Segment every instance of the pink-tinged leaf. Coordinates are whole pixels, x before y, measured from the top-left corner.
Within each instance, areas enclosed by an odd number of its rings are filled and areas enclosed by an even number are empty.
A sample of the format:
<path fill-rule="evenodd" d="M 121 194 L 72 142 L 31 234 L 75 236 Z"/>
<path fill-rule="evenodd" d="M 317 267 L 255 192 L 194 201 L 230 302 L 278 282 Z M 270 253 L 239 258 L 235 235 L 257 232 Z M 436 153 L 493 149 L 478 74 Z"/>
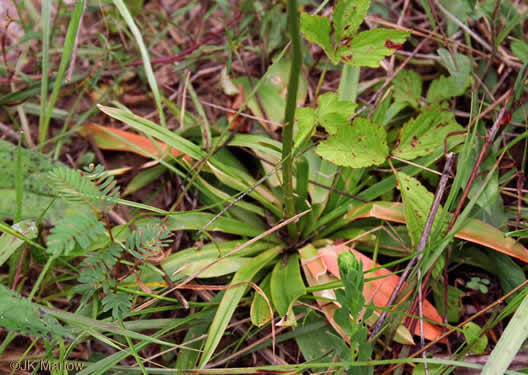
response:
<path fill-rule="evenodd" d="M 485 246 L 513 257 L 528 263 L 528 249 L 512 238 L 505 236 L 503 232 L 477 219 L 469 219 L 466 223 L 455 235 L 456 238 L 462 239 Z M 402 204 L 390 202 L 372 202 L 354 208 L 345 215 L 345 219 L 349 222 L 362 218 L 374 217 L 375 218 L 401 223 L 405 223 L 405 218 Z"/>
<path fill-rule="evenodd" d="M 161 142 L 156 142 L 157 146 L 148 138 L 134 133 L 95 124 L 89 124 L 82 127 L 78 132 L 85 137 L 91 136 L 96 145 L 101 149 L 132 152 L 148 158 L 155 156 L 161 158 L 165 156 L 167 152 L 167 146 Z M 171 154 L 175 157 L 181 156 L 182 152 L 171 147 Z M 184 155 L 183 158 L 190 161 L 189 155 Z"/>
<path fill-rule="evenodd" d="M 337 245 L 335 246 L 329 246 L 318 251 L 324 264 L 328 267 L 328 271 L 337 278 L 340 278 L 338 263 L 338 255 L 345 250 L 350 250 L 363 264 L 363 271 L 368 272 L 367 278 L 375 278 L 375 280 L 365 282 L 363 294 L 367 302 L 372 301 L 375 306 L 387 306 L 388 301 L 401 278 L 385 268 L 381 268 L 378 264 L 373 264 L 371 259 L 359 252 L 344 245 Z M 423 306 L 424 317 L 434 322 L 442 323 L 442 318 L 434 306 L 424 299 Z M 431 341 L 437 339 L 442 333 L 442 328 L 426 321 L 424 321 L 424 337 Z M 420 336 L 420 330 L 417 324 L 414 333 Z M 369 271 L 373 268 L 380 268 L 373 271 Z M 406 283 L 402 286 L 405 287 Z"/>
<path fill-rule="evenodd" d="M 308 245 L 299 250 L 302 266 L 306 280 L 309 286 L 316 286 L 326 284 L 338 280 L 333 275 L 327 272 L 327 268 L 313 245 Z M 317 297 L 316 301 L 322 311 L 330 324 L 340 335 L 346 342 L 350 342 L 349 338 L 335 321 L 334 316 L 335 310 L 340 307 L 336 300 L 336 296 L 333 289 L 327 289 L 312 293 Z M 406 345 L 413 345 L 415 344 L 408 329 L 401 324 L 397 329 L 393 339 L 397 342 Z M 373 315 L 370 316 L 366 323 L 371 327 L 379 316 L 379 311 L 374 311 Z"/>

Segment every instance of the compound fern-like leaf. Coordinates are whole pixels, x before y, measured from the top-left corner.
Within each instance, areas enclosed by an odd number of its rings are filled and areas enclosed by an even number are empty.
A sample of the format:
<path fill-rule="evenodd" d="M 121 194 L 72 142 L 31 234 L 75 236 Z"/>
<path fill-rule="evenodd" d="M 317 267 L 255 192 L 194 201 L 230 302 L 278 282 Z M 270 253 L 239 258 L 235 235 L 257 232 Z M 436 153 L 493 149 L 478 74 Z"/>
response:
<path fill-rule="evenodd" d="M 139 259 L 143 259 L 152 255 L 157 255 L 163 248 L 167 247 L 172 240 L 169 240 L 170 232 L 159 228 L 158 226 L 150 225 L 141 228 L 132 233 L 127 239 L 126 244 L 126 249 Z"/>
<path fill-rule="evenodd" d="M 84 215 L 86 216 L 72 214 L 60 222 L 53 228 L 51 229 L 51 233 L 48 239 L 48 252 L 55 255 L 69 255 L 77 243 L 83 249 L 88 247 L 93 239 L 106 231 L 105 224 L 92 215 Z"/>
<path fill-rule="evenodd" d="M 119 190 L 113 177 L 108 175 L 100 165 L 91 169 L 90 173 L 86 173 L 71 169 L 59 167 L 54 169 L 48 173 L 48 177 L 52 186 L 62 198 L 71 202 L 83 202 L 89 205 L 96 214 L 100 213 L 108 210 L 116 202 L 119 195 Z"/>

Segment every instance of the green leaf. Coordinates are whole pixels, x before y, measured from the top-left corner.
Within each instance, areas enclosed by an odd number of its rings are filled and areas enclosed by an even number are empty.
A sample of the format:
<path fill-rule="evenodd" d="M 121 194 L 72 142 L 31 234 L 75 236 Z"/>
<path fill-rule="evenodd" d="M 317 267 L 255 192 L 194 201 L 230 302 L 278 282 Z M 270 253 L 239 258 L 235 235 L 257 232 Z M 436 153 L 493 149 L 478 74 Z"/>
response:
<path fill-rule="evenodd" d="M 214 310 L 203 311 L 207 314 L 204 320 L 208 323 L 192 325 L 187 331 L 183 340 L 183 343 L 189 343 L 179 350 L 174 368 L 178 370 L 175 374 L 182 375 L 186 373 L 182 370 L 195 368 L 199 356 L 201 346 L 205 339 L 197 340 L 198 337 L 205 336 L 209 327 L 209 322 L 214 318 Z M 193 316 L 194 314 L 189 315 Z"/>
<path fill-rule="evenodd" d="M 275 266 L 272 273 L 270 287 L 273 304 L 281 317 L 285 316 L 291 308 L 293 303 L 300 297 L 307 293 L 301 275 L 299 263 L 299 258 L 298 254 L 289 255 L 286 266 L 280 261 Z"/>
<path fill-rule="evenodd" d="M 483 354 L 486 350 L 488 343 L 488 339 L 486 335 L 482 334 L 482 328 L 473 322 L 469 322 L 462 327 L 464 335 L 468 344 L 468 345 L 472 345 L 471 348 L 471 352 L 477 354 Z"/>
<path fill-rule="evenodd" d="M 310 15 L 304 12 L 301 15 L 301 31 L 305 36 L 308 41 L 315 43 L 321 47 L 329 58 L 333 61 L 335 60 L 332 44 L 330 36 L 331 32 L 331 26 L 329 18 L 315 15 Z"/>
<path fill-rule="evenodd" d="M 86 249 L 98 236 L 106 231 L 105 224 L 92 215 L 84 215 L 74 211 L 66 218 L 51 229 L 51 233 L 48 237 L 47 241 L 48 247 L 48 252 L 56 256 L 66 256 L 70 254 L 78 244 L 82 249 Z"/>
<path fill-rule="evenodd" d="M 317 124 L 317 120 L 315 111 L 309 107 L 305 107 L 301 108 L 297 108 L 295 117 L 296 119 L 297 130 L 294 136 L 294 143 L 295 147 L 299 147 L 301 145 L 310 138 L 314 134 Z"/>
<path fill-rule="evenodd" d="M 129 314 L 132 305 L 129 294 L 122 292 L 117 292 L 116 294 L 112 293 L 108 295 L 102 300 L 103 308 L 104 312 L 111 310 L 113 319 L 121 319 Z"/>
<path fill-rule="evenodd" d="M 133 177 L 126 187 L 122 195 L 124 197 L 141 189 L 151 183 L 155 181 L 165 173 L 168 169 L 163 165 L 158 165 L 139 172 L 136 176 Z"/>
<path fill-rule="evenodd" d="M 237 271 L 252 259 L 248 257 L 231 256 L 219 261 L 198 275 L 198 278 L 211 278 L 218 277 L 233 273 Z M 197 261 L 196 261 L 191 264 L 186 264 L 185 267 L 180 270 L 180 273 L 184 275 L 189 276 L 202 269 L 217 259 L 217 255 L 214 257 Z"/>
<path fill-rule="evenodd" d="M 518 58 L 524 63 L 528 61 L 528 43 L 525 42 L 520 40 L 514 40 L 511 45 L 511 48 L 514 55 Z"/>
<path fill-rule="evenodd" d="M 488 360 L 481 373 L 481 375 L 487 375 L 504 374 L 507 369 L 515 357 L 517 353 L 528 336 L 528 324 L 525 323 L 528 321 L 528 294 L 517 309 L 514 315 L 508 324 L 497 344 L 493 350 Z"/>
<path fill-rule="evenodd" d="M 462 131 L 464 130 L 456 121 L 452 112 L 444 112 L 437 109 L 431 109 L 410 120 L 401 128 L 398 141 L 398 145 L 392 152 L 393 155 L 404 159 L 411 160 L 421 156 L 429 155 L 439 147 L 444 145 L 444 140 L 448 134 L 457 131 Z"/>
<path fill-rule="evenodd" d="M 394 79 L 393 82 L 394 91 L 393 89 L 393 97 L 395 102 L 408 104 L 414 108 L 418 108 L 420 103 L 422 88 L 422 80 L 419 74 L 412 70 L 403 69 Z"/>
<path fill-rule="evenodd" d="M 166 261 L 162 263 L 162 267 L 165 271 L 174 281 L 180 279 L 185 275 L 190 274 L 186 270 L 195 263 L 206 262 L 210 263 L 218 258 L 230 252 L 243 244 L 243 241 L 227 241 L 216 243 L 209 243 L 199 249 L 195 248 L 190 248 L 176 252 L 175 254 L 170 255 Z M 261 252 L 270 247 L 269 243 L 261 241 L 247 247 L 233 255 L 234 256 L 250 258 L 257 255 Z M 148 282 L 162 281 L 161 275 L 153 273 L 146 269 L 141 272 L 141 281 Z M 207 270 L 211 273 L 216 265 Z"/>
<path fill-rule="evenodd" d="M 425 224 L 433 203 L 434 195 L 427 190 L 418 180 L 399 171 L 396 175 L 398 183 L 398 189 L 401 191 L 406 221 L 407 228 L 413 244 L 413 247 L 416 248 L 424 230 Z M 447 230 L 447 216 L 444 214 L 441 205 L 438 209 L 432 229 L 428 239 L 428 243 L 434 242 L 434 238 Z M 441 217 L 444 220 L 441 222 Z"/>
<path fill-rule="evenodd" d="M 138 45 L 143 64 L 143 68 L 153 95 L 156 105 L 161 124 L 166 128 L 166 122 L 162 104 L 161 95 L 151 63 L 148 49 L 143 40 L 142 34 L 135 22 L 133 17 L 125 4 L 124 0 L 113 0 L 114 4 L 127 24 Z"/>
<path fill-rule="evenodd" d="M 498 155 L 492 151 L 482 162 L 479 168 L 478 174 L 473 183 L 468 195 L 468 198 L 482 208 L 480 215 L 480 219 L 495 227 L 501 227 L 505 225 L 508 220 L 505 213 L 504 207 L 504 203 L 501 196 L 501 189 L 499 185 L 499 171 L 495 170 L 484 187 L 480 194 L 478 194 L 487 176 L 487 172 L 493 167 L 497 160 Z M 466 168 L 468 174 L 474 164 L 478 159 L 480 151 L 478 148 L 481 147 L 484 141 L 476 138 L 476 146 L 471 149 L 469 155 L 469 164 L 470 168 Z M 479 122 L 477 132 L 485 129 L 480 127 L 481 123 Z M 467 181 L 470 177 L 466 175 L 463 181 Z M 483 135 L 486 134 L 487 130 L 479 133 Z"/>
<path fill-rule="evenodd" d="M 450 98 L 459 96 L 464 94 L 466 90 L 467 86 L 460 88 L 457 84 L 456 80 L 453 76 L 447 77 L 442 75 L 441 77 L 432 81 L 427 94 L 426 101 L 431 104 L 434 104 Z M 470 84 L 470 80 L 466 81 Z"/>
<path fill-rule="evenodd" d="M 237 306 L 240 300 L 249 287 L 246 283 L 226 290 L 211 324 L 207 339 L 203 349 L 203 353 L 198 364 L 198 368 L 204 368 L 209 361 L 218 345 Z M 258 271 L 259 271 L 280 254 L 281 248 L 277 247 L 268 250 L 257 256 L 239 270 L 232 279 L 230 285 L 251 281 Z"/>
<path fill-rule="evenodd" d="M 346 343 L 323 318 L 314 313 L 309 313 L 306 317 L 299 322 L 299 327 L 295 328 L 294 332 L 298 334 L 295 339 L 306 361 L 329 362 L 335 360 L 336 353 L 341 360 L 346 360 L 350 350 Z M 313 326 L 318 327 L 305 334 L 301 332 Z M 313 371 L 321 371 L 320 368 Z"/>
<path fill-rule="evenodd" d="M 86 173 L 67 168 L 59 167 L 52 169 L 47 175 L 48 181 L 59 196 L 70 202 L 78 204 L 78 203 L 85 204 L 91 207 L 94 213 L 98 213 L 110 209 L 112 205 L 116 203 L 119 198 L 119 189 L 114 178 L 104 171 L 103 166 L 99 165 L 90 173 Z"/>
<path fill-rule="evenodd" d="M 196 160 L 200 160 L 206 156 L 206 153 L 200 149 L 200 147 L 171 131 L 149 120 L 140 117 L 128 111 L 120 109 L 98 105 L 99 109 L 106 114 L 130 126 L 135 129 L 155 138 L 176 149 Z"/>
<path fill-rule="evenodd" d="M 15 292 L 6 288 L 0 284 L 0 326 L 5 328 L 10 331 L 14 331 L 33 336 L 49 338 L 68 338 L 73 339 L 72 335 L 58 323 L 58 321 L 49 315 L 37 305 L 27 300 L 22 298 Z"/>
<path fill-rule="evenodd" d="M 271 274 L 268 274 L 264 279 L 259 286 L 262 291 L 267 295 L 268 301 L 266 301 L 262 295 L 256 292 L 253 299 L 250 310 L 250 315 L 252 324 L 258 327 L 261 327 L 270 321 L 272 317 L 268 303 L 271 303 L 271 292 L 270 288 L 271 278 Z"/>
<path fill-rule="evenodd" d="M 54 225 L 64 217 L 66 211 L 74 208 L 78 211 L 89 212 L 88 206 L 81 204 L 71 204 L 55 194 L 46 178 L 46 173 L 57 167 L 64 165 L 42 154 L 33 152 L 26 149 L 20 149 L 24 180 L 23 185 L 22 218 L 27 219 L 38 219 L 43 212 L 47 210 L 44 219 Z M 16 159 L 17 147 L 10 143 L 0 139 L 0 172 L 2 176 L 0 180 L 0 217 L 14 219 L 16 207 L 13 203 L 16 199 L 15 183 L 16 179 Z"/>
<path fill-rule="evenodd" d="M 333 13 L 333 21 L 336 34 L 336 39 L 340 41 L 355 34 L 365 17 L 370 5 L 370 0 L 338 0 Z"/>
<path fill-rule="evenodd" d="M 365 31 L 360 33 L 344 45 L 338 48 L 337 55 L 343 63 L 345 63 L 356 66 L 361 66 L 378 67 L 382 59 L 386 56 L 390 56 L 394 54 L 395 48 L 388 48 L 387 45 L 394 45 L 403 44 L 410 33 L 398 30 L 380 29 L 382 28 Z"/>
<path fill-rule="evenodd" d="M 420 363 L 419 362 L 412 372 L 412 375 L 417 375 L 440 374 L 446 368 L 443 365 L 434 363 L 428 363 L 428 369 L 426 372 L 425 365 L 426 364 Z"/>
<path fill-rule="evenodd" d="M 325 127 L 328 133 L 332 135 L 336 133 L 338 128 L 346 127 L 350 123 L 348 119 L 354 115 L 357 106 L 356 103 L 350 101 L 340 100 L 336 93 L 325 93 L 319 97 L 319 101 L 316 113 L 320 124 Z"/>
<path fill-rule="evenodd" d="M 465 293 L 459 289 L 452 286 L 448 286 L 448 293 L 447 318 L 448 322 L 453 323 L 459 322 L 464 310 L 464 307 L 462 303 L 462 299 Z M 444 291 L 445 291 L 443 283 L 432 283 L 433 294 L 435 305 L 439 313 L 443 316 L 444 314 L 444 297 L 445 299 Z"/>
<path fill-rule="evenodd" d="M 450 13 L 457 19 L 465 23 L 465 21 L 471 13 L 473 9 L 471 5 L 469 0 L 441 0 L 441 3 L 444 8 L 449 10 Z M 447 32 L 448 36 L 452 36 L 455 32 L 459 30 L 459 26 L 451 19 L 447 18 Z"/>
<path fill-rule="evenodd" d="M 362 168 L 382 164 L 387 156 L 389 151 L 386 140 L 386 133 L 384 128 L 364 118 L 355 118 L 352 125 L 342 128 L 338 128 L 336 134 L 319 144 L 316 151 L 321 157 L 337 165 L 355 168 Z"/>
<path fill-rule="evenodd" d="M 291 62 L 290 58 L 286 56 L 275 62 L 269 69 L 263 78 L 252 86 L 247 77 L 240 77 L 233 79 L 234 85 L 243 85 L 243 92 L 247 98 L 249 107 L 254 115 L 260 118 L 266 118 L 280 124 L 284 120 L 285 100 L 287 94 Z M 306 99 L 307 91 L 307 79 L 300 79 L 299 82 L 297 96 L 297 105 L 303 105 Z M 266 129 L 270 128 L 270 124 L 261 122 L 261 125 Z M 255 89 L 259 99 L 259 101 L 253 93 Z M 271 129 L 276 129 L 277 125 L 271 125 Z"/>
<path fill-rule="evenodd" d="M 521 266 L 514 262 L 510 256 L 492 251 L 488 251 L 487 254 L 494 268 L 492 272 L 496 274 L 502 289 L 505 294 L 508 293 L 516 287 L 526 281 L 526 277 Z M 509 301 L 514 297 L 512 296 L 506 301 Z"/>
<path fill-rule="evenodd" d="M 455 96 L 455 90 L 454 83 L 452 77 L 442 76 L 432 81 L 427 93 L 426 102 L 433 104 L 452 97 Z"/>
<path fill-rule="evenodd" d="M 203 212 L 183 212 L 169 217 L 166 223 L 166 228 L 171 231 L 180 230 L 200 230 L 211 220 L 216 216 L 212 214 Z M 262 233 L 263 230 L 238 220 L 226 217 L 220 216 L 205 230 L 210 231 L 217 231 L 244 236 L 254 237 Z"/>
<path fill-rule="evenodd" d="M 439 55 L 446 66 L 451 76 L 454 80 L 454 85 L 456 92 L 464 92 L 471 83 L 471 76 L 472 66 L 470 61 L 468 57 L 462 54 L 458 53 L 454 53 L 454 58 L 448 50 L 441 47 L 438 51 Z"/>
<path fill-rule="evenodd" d="M 346 309 L 347 314 L 349 314 L 357 320 L 361 311 L 362 311 L 365 303 L 365 299 L 363 295 L 364 283 L 363 267 L 354 254 L 350 251 L 345 251 L 338 255 L 338 259 L 339 273 L 344 285 L 344 291 L 340 290 L 336 295 L 338 296 L 338 300 L 342 306 L 341 309 Z M 364 320 L 368 318 L 368 316 L 364 316 Z M 350 323 L 353 325 L 356 323 L 352 322 Z"/>

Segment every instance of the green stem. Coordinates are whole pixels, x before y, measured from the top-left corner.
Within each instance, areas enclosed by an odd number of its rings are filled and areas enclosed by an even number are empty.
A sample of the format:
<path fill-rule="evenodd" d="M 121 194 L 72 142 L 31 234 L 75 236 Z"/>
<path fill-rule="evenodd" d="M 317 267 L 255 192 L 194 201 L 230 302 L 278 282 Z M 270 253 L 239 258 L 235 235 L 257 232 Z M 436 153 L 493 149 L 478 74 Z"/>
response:
<path fill-rule="evenodd" d="M 285 199 L 285 211 L 286 218 L 292 218 L 295 214 L 295 202 L 293 192 L 293 159 L 292 155 L 293 145 L 293 129 L 297 98 L 298 84 L 302 61 L 299 22 L 297 12 L 297 0 L 288 0 L 288 8 L 287 13 L 289 30 L 292 41 L 292 48 L 293 56 L 292 60 L 287 94 L 284 125 L 282 133 L 283 137 L 282 156 L 283 191 Z M 294 241 L 298 236 L 296 222 L 291 222 L 288 226 L 289 237 Z"/>
<path fill-rule="evenodd" d="M 28 300 L 31 301 L 35 295 L 39 288 L 47 272 L 50 268 L 51 266 L 54 262 L 56 258 L 55 256 L 50 256 L 47 261 L 43 269 L 40 273 L 38 278 L 31 291 L 28 297 Z"/>
<path fill-rule="evenodd" d="M 42 2 L 42 41 L 43 45 L 42 54 L 42 67 L 41 90 L 41 107 L 39 123 L 39 144 L 40 150 L 42 150 L 44 141 L 46 140 L 48 130 L 46 125 L 46 121 L 48 108 L 48 87 L 49 65 L 50 28 L 51 10 L 51 0 L 46 0 Z"/>

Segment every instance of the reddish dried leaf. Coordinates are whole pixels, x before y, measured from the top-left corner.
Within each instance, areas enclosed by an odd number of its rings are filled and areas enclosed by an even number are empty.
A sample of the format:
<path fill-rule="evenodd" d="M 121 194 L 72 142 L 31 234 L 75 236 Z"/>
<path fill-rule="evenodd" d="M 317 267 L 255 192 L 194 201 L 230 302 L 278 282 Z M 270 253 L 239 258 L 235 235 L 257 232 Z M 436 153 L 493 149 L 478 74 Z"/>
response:
<path fill-rule="evenodd" d="M 366 273 L 367 278 L 376 278 L 376 280 L 372 280 L 365 283 L 363 294 L 367 302 L 371 301 L 377 306 L 386 306 L 391 295 L 400 280 L 399 276 L 395 275 L 386 268 L 381 268 L 375 271 Z M 319 251 L 322 261 L 327 267 L 329 272 L 332 273 L 335 277 L 340 278 L 338 264 L 337 260 L 340 253 L 346 250 L 352 251 L 359 261 L 363 261 L 363 270 L 367 271 L 371 269 L 381 267 L 377 264 L 373 264 L 371 259 L 359 252 L 344 245 L 338 245 L 336 246 L 330 246 Z M 423 307 L 424 317 L 435 322 L 442 323 L 442 318 L 434 306 L 426 300 L 424 300 Z M 437 339 L 442 333 L 442 328 L 426 321 L 424 321 L 424 337 L 431 341 Z M 420 336 L 420 330 L 418 325 L 413 333 Z"/>
<path fill-rule="evenodd" d="M 85 137 L 91 136 L 98 147 L 102 149 L 132 152 L 140 155 L 149 158 L 153 155 L 157 157 L 162 158 L 167 154 L 167 146 L 161 142 L 157 142 L 158 148 L 149 138 L 134 133 L 95 124 L 89 124 L 82 127 L 78 132 Z M 174 157 L 180 156 L 182 153 L 178 150 L 171 148 L 171 152 Z M 182 157 L 189 162 L 191 159 L 187 154 Z M 162 154 L 159 153 L 160 149 Z"/>
<path fill-rule="evenodd" d="M 490 248 L 516 258 L 528 264 L 528 249 L 512 238 L 505 236 L 503 232 L 479 220 L 471 219 L 455 234 L 455 237 L 479 244 Z M 374 217 L 380 219 L 401 223 L 405 223 L 405 218 L 402 204 L 390 202 L 374 202 L 359 206 L 349 211 L 344 217 L 350 222 L 360 218 Z"/>

